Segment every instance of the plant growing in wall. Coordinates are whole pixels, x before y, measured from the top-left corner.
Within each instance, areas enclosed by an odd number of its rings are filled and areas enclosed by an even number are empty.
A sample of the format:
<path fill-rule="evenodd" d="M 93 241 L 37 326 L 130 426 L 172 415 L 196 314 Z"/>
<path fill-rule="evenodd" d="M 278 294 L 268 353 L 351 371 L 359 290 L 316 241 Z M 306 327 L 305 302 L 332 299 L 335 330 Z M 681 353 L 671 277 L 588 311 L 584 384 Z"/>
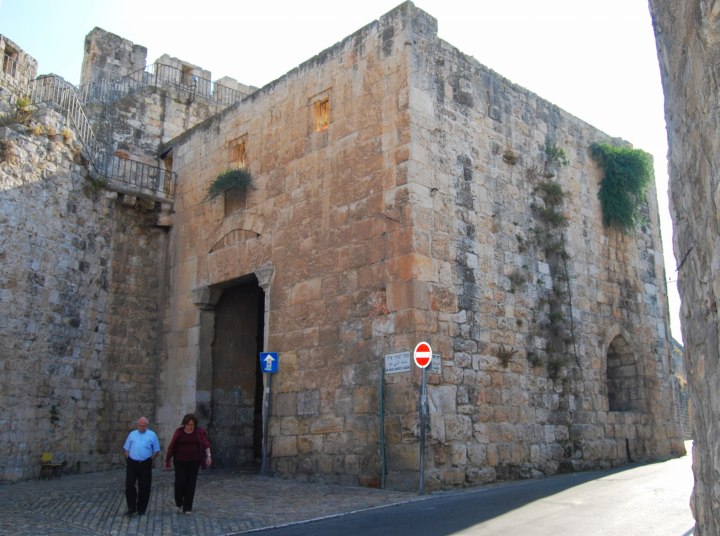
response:
<path fill-rule="evenodd" d="M 542 315 L 542 319 L 538 324 L 546 341 L 545 353 L 545 365 L 548 376 L 552 379 L 558 378 L 560 371 L 567 363 L 570 352 L 570 345 L 574 345 L 575 339 L 572 312 L 572 298 L 569 273 L 567 262 L 569 256 L 565 247 L 564 227 L 569 223 L 562 210 L 565 194 L 560 185 L 549 180 L 544 180 L 535 186 L 534 192 L 541 202 L 531 204 L 532 211 L 539 223 L 533 230 L 534 244 L 542 250 L 549 268 L 552 287 L 548 289 L 542 279 L 537 282 L 546 289 L 540 296 L 540 305 L 537 312 Z M 546 166 L 552 159 L 553 165 L 568 165 L 562 150 L 550 150 L 546 144 Z M 532 367 L 541 366 L 542 358 L 533 351 L 528 351 L 528 360 Z M 575 359 L 579 367 L 579 361 L 575 350 Z M 543 176 L 548 179 L 547 167 Z"/>
<path fill-rule="evenodd" d="M 503 367 L 507 368 L 513 356 L 518 351 L 511 348 L 507 350 L 502 343 L 496 350 L 495 355 L 500 361 Z"/>
<path fill-rule="evenodd" d="M 603 169 L 603 176 L 598 197 L 601 203 L 603 214 L 603 224 L 607 227 L 613 227 L 624 233 L 631 232 L 643 220 L 641 207 L 645 200 L 646 189 L 653 179 L 651 155 L 641 150 L 625 147 L 617 147 L 607 144 L 593 143 L 590 147 L 590 153 L 592 157 Z"/>
<path fill-rule="evenodd" d="M 30 118 L 32 110 L 32 104 L 30 98 L 25 96 L 22 96 L 17 99 L 16 104 L 16 113 L 15 118 L 18 123 L 22 124 L 26 124 Z"/>
<path fill-rule="evenodd" d="M 252 185 L 252 177 L 249 171 L 241 168 L 239 169 L 229 169 L 218 175 L 210 185 L 207 194 L 207 199 L 212 199 L 225 194 L 225 192 L 232 190 L 243 191 L 247 191 Z"/>
<path fill-rule="evenodd" d="M 558 147 L 548 139 L 545 144 L 545 151 L 546 161 L 552 164 L 563 167 L 569 165 L 569 161 L 564 150 L 564 149 Z"/>
<path fill-rule="evenodd" d="M 545 143 L 544 151 L 545 155 L 544 170 L 543 174 L 545 178 L 551 178 L 557 175 L 558 168 L 566 166 L 570 163 L 563 148 L 558 147 L 548 139 Z"/>
<path fill-rule="evenodd" d="M 4 126 L 12 124 L 21 124 L 27 126 L 32 114 L 32 103 L 29 97 L 21 96 L 17 98 L 15 105 L 15 112 L 0 117 L 0 126 Z"/>
<path fill-rule="evenodd" d="M 92 174 L 88 172 L 85 177 L 87 181 L 87 183 L 84 188 L 85 194 L 93 194 L 98 192 L 102 189 L 107 187 L 107 180 L 101 177 Z"/>

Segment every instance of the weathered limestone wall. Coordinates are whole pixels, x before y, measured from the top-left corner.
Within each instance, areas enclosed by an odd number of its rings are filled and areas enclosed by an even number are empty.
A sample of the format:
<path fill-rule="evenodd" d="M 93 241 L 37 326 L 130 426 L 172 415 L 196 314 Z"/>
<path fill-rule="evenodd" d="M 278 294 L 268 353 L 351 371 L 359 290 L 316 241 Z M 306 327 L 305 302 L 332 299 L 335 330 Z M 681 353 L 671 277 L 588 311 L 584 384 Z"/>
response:
<path fill-rule="evenodd" d="M 228 104 L 202 97 L 213 94 L 210 72 L 166 54 L 157 59 L 150 72 L 145 72 L 146 49 L 128 40 L 96 27 L 86 38 L 86 47 L 81 76 L 83 88 L 91 87 L 86 109 L 93 124 L 96 135 L 107 152 L 130 157 L 152 165 L 164 166 L 158 154 L 159 146 L 225 108 Z M 224 78 L 225 84 L 239 92 L 247 94 L 253 89 L 229 78 Z"/>
<path fill-rule="evenodd" d="M 37 73 L 37 61 L 6 36 L 0 34 L 0 87 L 16 89 L 25 86 L 28 82 L 36 77 Z"/>
<path fill-rule="evenodd" d="M 485 68 L 437 38 L 437 21 L 408 2 L 172 143 L 179 187 L 171 243 L 171 277 L 174 283 L 168 311 L 168 361 L 161 374 L 159 416 L 163 426 L 172 426 L 183 412 L 202 406 L 212 395 L 201 379 L 208 364 L 200 358 L 212 338 L 201 319 L 211 314 L 213 289 L 268 268 L 274 275 L 267 287 L 268 349 L 282 355 L 281 373 L 274 378 L 270 430 L 271 470 L 283 475 L 374 485 L 380 480 L 379 385 L 384 354 L 412 349 L 418 340 L 427 339 L 442 356 L 442 376 L 430 375 L 430 438 L 426 455 L 427 483 L 430 488 L 621 464 L 632 458 L 662 457 L 684 452 L 675 427 L 670 375 L 666 293 L 655 191 L 647 192 L 649 223 L 628 237 L 603 228 L 597 194 L 601 172 L 588 156 L 590 143 L 610 141 L 609 137 Z M 417 485 L 419 372 L 386 377 L 386 429 L 390 487 L 411 488 Z M 237 139 L 246 140 L 247 164 L 256 181 L 240 210 L 230 211 L 224 200 L 205 201 L 208 185 L 226 167 Z M 563 255 L 539 241 L 541 188 L 549 179 L 562 187 L 567 228 L 551 237 L 562 245 Z M 608 360 L 622 361 L 636 371 L 632 411 L 609 411 L 607 375 Z M 547 140 L 566 151 L 570 165 L 552 170 L 544 149 Z M 326 130 L 313 128 L 315 102 L 330 102 L 330 121 Z M 507 365 L 497 356 L 510 351 Z"/>
<path fill-rule="evenodd" d="M 665 97 L 665 110 L 668 134 L 671 213 L 674 227 L 674 252 L 678 264 L 682 327 L 694 432 L 693 461 L 695 484 L 691 504 L 696 522 L 694 535 L 720 535 L 720 366 L 720 352 L 717 304 L 720 294 L 720 225 L 717 209 L 720 199 L 720 136 L 717 131 L 720 120 L 720 85 L 717 80 L 720 61 L 720 5 L 716 1 L 699 0 L 673 2 L 666 0 L 650 0 L 650 7 L 653 17 Z"/>
<path fill-rule="evenodd" d="M 674 422 L 666 296 L 655 190 L 647 192 L 647 224 L 628 236 L 604 229 L 597 195 L 601 172 L 588 156 L 589 144 L 609 137 L 487 69 L 437 38 L 437 21 L 407 2 L 275 81 L 219 113 L 183 89 L 210 74 L 165 55 L 180 77 L 169 85 L 135 85 L 89 107 L 99 135 L 113 151 L 155 164 L 164 155 L 179 174 L 174 215 L 163 214 L 160 227 L 156 205 L 93 188 L 63 136 L 19 127 L 2 131 L 12 142 L 0 166 L 2 214 L 13 233 L 0 238 L 3 286 L 0 315 L 5 381 L 0 399 L 11 435 L 0 463 L 9 479 L 32 475 L 41 450 L 53 449 L 76 469 L 103 468 L 118 460 L 123 437 L 138 414 L 148 415 L 162 438 L 168 438 L 184 413 L 195 410 L 215 427 L 225 462 L 251 463 L 258 453 L 256 347 L 281 353 L 281 370 L 273 379 L 269 438 L 270 470 L 278 475 L 378 486 L 381 466 L 379 395 L 384 356 L 428 340 L 441 356 L 441 374 L 429 374 L 430 423 L 425 462 L 428 489 L 621 464 L 632 458 L 665 457 L 683 450 Z M 414 489 L 418 482 L 418 369 L 384 378 L 389 487 Z M 145 48 L 96 28 L 87 39 L 83 83 L 118 77 L 144 67 Z M 207 200 L 208 186 L 224 169 L 245 164 L 255 179 L 250 191 Z M 546 218 L 549 187 L 560 187 L 559 203 L 568 226 L 551 227 Z M 567 153 L 567 167 L 548 157 L 547 143 Z M 49 112 L 36 122 L 64 126 Z"/>
<path fill-rule="evenodd" d="M 186 411 L 201 403 L 191 390 L 176 388 L 197 378 L 200 349 L 203 290 L 272 267 L 276 275 L 267 289 L 269 338 L 266 350 L 282 352 L 282 373 L 272 380 L 274 393 L 270 431 L 273 471 L 308 478 L 325 478 L 347 483 L 379 483 L 378 406 L 379 356 L 396 348 L 408 348 L 414 339 L 416 318 L 405 289 L 417 270 L 409 217 L 407 177 L 408 113 L 405 13 L 399 10 L 366 27 L 184 136 L 173 149 L 174 166 L 179 175 L 175 222 L 171 235 L 171 275 L 174 285 L 169 307 L 168 362 L 161 375 L 159 418 L 170 426 Z M 228 164 L 233 142 L 246 135 L 247 161 L 256 183 L 247 196 L 246 209 L 225 215 L 224 200 L 205 201 L 208 185 Z M 313 103 L 330 98 L 330 127 L 316 132 L 313 127 Z"/>
<path fill-rule="evenodd" d="M 497 75 L 441 40 L 417 41 L 409 62 L 414 66 L 410 99 L 412 134 L 410 169 L 420 248 L 416 250 L 428 263 L 420 295 L 428 293 L 426 330 L 444 357 L 442 382 L 430 389 L 435 473 L 430 475 L 444 483 L 473 483 L 569 468 L 580 469 L 617 464 L 631 458 L 666 456 L 685 451 L 675 428 L 671 386 L 666 287 L 655 189 L 647 191 L 649 222 L 630 237 L 604 228 L 597 194 L 602 173 L 588 155 L 591 142 L 612 142 L 607 135 Z M 616 336 L 622 335 L 638 363 L 638 387 L 645 404 L 641 411 L 608 411 L 607 369 L 609 348 Z M 558 184 L 563 190 L 562 212 L 567 219 L 567 228 L 553 233 L 565 251 L 559 255 L 540 239 L 543 185 Z M 545 148 L 547 141 L 565 151 L 570 164 L 549 169 Z M 565 363 L 555 376 L 549 364 L 560 357 Z M 514 352 L 506 367 L 499 357 L 505 350 Z M 563 306 L 552 309 L 553 299 L 559 296 Z M 535 359 L 546 366 L 533 366 Z"/>
<path fill-rule="evenodd" d="M 109 153 L 126 156 L 151 165 L 164 166 L 158 151 L 160 144 L 178 136 L 186 130 L 218 112 L 221 108 L 203 101 L 192 101 L 188 96 L 171 90 L 149 86 L 130 95 L 112 102 L 109 106 L 104 103 L 88 103 L 87 108 L 92 114 L 94 127 L 104 147 Z"/>
<path fill-rule="evenodd" d="M 132 200 L 94 187 L 86 178 L 87 170 L 76 157 L 79 153 L 72 136 L 62 135 L 63 120 L 48 110 L 32 118 L 32 127 L 13 125 L 0 129 L 0 227 L 0 371 L 0 424 L 4 430 L 0 444 L 0 478 L 9 481 L 38 475 L 40 454 L 48 449 L 72 471 L 101 470 L 121 462 L 123 439 L 140 413 L 154 419 L 156 365 L 161 356 L 159 342 L 160 318 L 166 233 L 154 226 L 157 216 L 152 205 L 146 211 Z"/>
<path fill-rule="evenodd" d="M 96 27 L 86 37 L 80 83 L 81 87 L 93 81 L 105 80 L 110 81 L 122 77 L 144 68 L 146 64 L 147 52 L 146 46 L 137 45 L 126 39 Z"/>

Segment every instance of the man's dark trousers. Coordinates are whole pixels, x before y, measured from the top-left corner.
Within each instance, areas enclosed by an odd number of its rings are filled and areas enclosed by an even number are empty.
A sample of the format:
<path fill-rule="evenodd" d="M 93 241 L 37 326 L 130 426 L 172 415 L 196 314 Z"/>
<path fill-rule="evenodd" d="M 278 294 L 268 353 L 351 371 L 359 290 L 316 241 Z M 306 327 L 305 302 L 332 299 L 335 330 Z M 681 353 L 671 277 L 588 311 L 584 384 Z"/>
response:
<path fill-rule="evenodd" d="M 152 458 L 142 461 L 136 461 L 127 457 L 126 472 L 126 498 L 128 510 L 131 513 L 136 511 L 140 514 L 144 514 L 147 508 L 149 502 L 152 478 Z"/>

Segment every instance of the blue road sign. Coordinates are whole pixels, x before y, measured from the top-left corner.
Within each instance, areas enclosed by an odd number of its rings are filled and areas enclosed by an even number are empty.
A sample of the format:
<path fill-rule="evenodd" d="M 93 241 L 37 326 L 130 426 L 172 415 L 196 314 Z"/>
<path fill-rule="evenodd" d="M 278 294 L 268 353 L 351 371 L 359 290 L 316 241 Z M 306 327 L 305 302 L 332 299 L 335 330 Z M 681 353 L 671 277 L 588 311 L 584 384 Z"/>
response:
<path fill-rule="evenodd" d="M 277 352 L 261 352 L 260 355 L 260 362 L 261 368 L 263 373 L 278 373 L 278 362 L 279 360 Z"/>

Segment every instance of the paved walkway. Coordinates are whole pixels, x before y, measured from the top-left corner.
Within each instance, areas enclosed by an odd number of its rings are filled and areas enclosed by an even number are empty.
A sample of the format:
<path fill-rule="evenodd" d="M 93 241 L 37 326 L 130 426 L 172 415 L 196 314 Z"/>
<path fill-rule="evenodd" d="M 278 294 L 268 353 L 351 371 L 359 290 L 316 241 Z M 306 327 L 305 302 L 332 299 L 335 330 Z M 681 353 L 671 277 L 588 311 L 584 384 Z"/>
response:
<path fill-rule="evenodd" d="M 19 536 L 62 536 L 135 535 L 206 536 L 229 535 L 386 505 L 422 499 L 416 493 L 305 483 L 261 476 L 254 473 L 222 470 L 200 471 L 193 515 L 177 514 L 172 497 L 173 473 L 154 469 L 151 499 L 146 516 L 125 518 L 124 469 L 81 475 L 65 475 L 61 479 L 0 484 L 0 534 Z"/>

